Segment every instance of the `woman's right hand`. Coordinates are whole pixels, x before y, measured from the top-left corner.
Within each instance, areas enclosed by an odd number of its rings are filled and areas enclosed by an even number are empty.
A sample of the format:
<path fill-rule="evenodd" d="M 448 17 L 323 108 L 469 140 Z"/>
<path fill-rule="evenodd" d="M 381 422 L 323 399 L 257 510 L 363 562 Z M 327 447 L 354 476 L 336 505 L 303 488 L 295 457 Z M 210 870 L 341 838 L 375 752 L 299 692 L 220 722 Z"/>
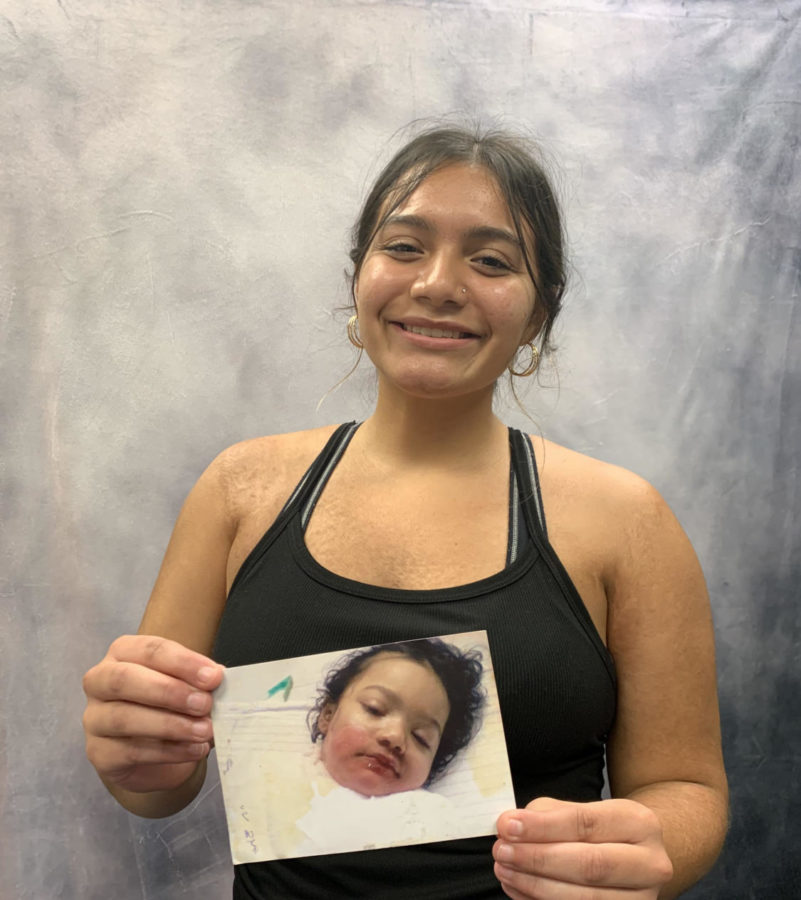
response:
<path fill-rule="evenodd" d="M 223 667 L 207 657 L 169 639 L 145 635 L 127 635 L 114 641 L 103 659 L 85 674 L 82 684 L 88 700 L 83 718 L 87 756 L 107 786 L 137 793 L 172 790 L 186 783 L 209 752 L 213 742 L 210 714 L 213 691 L 222 681 Z"/>

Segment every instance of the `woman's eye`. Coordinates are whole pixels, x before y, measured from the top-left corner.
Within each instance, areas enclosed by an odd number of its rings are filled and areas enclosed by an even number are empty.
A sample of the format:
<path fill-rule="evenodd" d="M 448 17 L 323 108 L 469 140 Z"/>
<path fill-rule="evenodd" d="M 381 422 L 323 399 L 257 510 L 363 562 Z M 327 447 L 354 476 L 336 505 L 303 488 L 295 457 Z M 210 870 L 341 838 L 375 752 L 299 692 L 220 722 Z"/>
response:
<path fill-rule="evenodd" d="M 363 707 L 368 714 L 375 717 L 379 717 L 384 715 L 382 708 L 367 704 L 363 704 Z"/>
<path fill-rule="evenodd" d="M 484 255 L 486 256 L 475 257 L 474 260 L 475 261 L 486 268 L 493 269 L 499 271 L 509 271 L 511 268 L 505 261 L 497 257 Z"/>
<path fill-rule="evenodd" d="M 399 241 L 385 245 L 384 249 L 390 252 L 405 255 L 419 252 L 418 248 L 414 245 L 404 242 Z"/>
<path fill-rule="evenodd" d="M 424 748 L 428 750 L 430 749 L 430 744 L 420 735 L 416 733 L 413 733 L 413 737 L 417 742 L 419 744 Z"/>

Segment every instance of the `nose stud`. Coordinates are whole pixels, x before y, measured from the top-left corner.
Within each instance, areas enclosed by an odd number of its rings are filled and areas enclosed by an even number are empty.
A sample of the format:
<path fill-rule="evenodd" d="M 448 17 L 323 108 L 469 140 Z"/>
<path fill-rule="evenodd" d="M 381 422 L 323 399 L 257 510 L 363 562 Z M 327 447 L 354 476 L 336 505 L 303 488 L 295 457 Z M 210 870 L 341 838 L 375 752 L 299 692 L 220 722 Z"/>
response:
<path fill-rule="evenodd" d="M 462 295 L 467 293 L 467 289 L 463 287 L 461 290 Z"/>

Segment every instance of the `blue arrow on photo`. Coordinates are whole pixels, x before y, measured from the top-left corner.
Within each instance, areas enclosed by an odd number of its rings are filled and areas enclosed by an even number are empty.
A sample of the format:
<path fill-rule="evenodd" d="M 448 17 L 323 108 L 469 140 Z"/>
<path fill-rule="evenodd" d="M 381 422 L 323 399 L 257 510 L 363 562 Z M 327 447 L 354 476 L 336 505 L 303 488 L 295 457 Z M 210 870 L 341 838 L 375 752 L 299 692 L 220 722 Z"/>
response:
<path fill-rule="evenodd" d="M 268 696 L 271 697 L 283 690 L 283 700 L 287 701 L 293 685 L 293 680 L 291 675 L 289 675 L 269 689 Z"/>

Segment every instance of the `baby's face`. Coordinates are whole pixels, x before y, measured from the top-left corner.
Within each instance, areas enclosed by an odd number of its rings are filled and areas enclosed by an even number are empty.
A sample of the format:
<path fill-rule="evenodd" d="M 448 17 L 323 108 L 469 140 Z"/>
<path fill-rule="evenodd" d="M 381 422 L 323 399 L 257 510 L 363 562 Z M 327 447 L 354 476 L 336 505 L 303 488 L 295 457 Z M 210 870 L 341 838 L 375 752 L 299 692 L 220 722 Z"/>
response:
<path fill-rule="evenodd" d="M 366 796 L 384 795 L 419 788 L 426 782 L 450 711 L 447 695 L 439 678 L 427 664 L 417 662 L 395 653 L 378 653 L 346 688 L 338 704 L 326 706 L 320 716 L 319 728 L 324 737 L 321 750 L 321 758 L 331 776 L 340 784 Z"/>

